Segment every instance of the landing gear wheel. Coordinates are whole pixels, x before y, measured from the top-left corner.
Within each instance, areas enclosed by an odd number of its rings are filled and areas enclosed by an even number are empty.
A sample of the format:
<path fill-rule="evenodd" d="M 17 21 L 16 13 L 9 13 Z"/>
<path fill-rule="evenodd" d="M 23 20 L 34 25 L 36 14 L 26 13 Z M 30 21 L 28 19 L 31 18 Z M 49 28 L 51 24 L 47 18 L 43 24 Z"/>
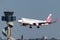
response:
<path fill-rule="evenodd" d="M 33 27 L 28 27 L 31 28 Z"/>
<path fill-rule="evenodd" d="M 38 25 L 37 28 L 40 28 Z"/>
<path fill-rule="evenodd" d="M 29 28 L 32 28 L 31 24 Z"/>

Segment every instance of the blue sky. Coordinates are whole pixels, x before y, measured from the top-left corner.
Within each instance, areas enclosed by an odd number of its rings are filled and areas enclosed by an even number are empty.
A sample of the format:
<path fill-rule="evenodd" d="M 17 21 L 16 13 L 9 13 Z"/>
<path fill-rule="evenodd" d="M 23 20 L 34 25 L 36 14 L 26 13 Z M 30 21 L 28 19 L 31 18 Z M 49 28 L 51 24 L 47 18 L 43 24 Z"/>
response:
<path fill-rule="evenodd" d="M 60 15 L 60 0 L 0 0 L 0 20 L 2 15 L 3 16 L 4 15 L 4 11 L 14 11 L 14 15 L 15 15 L 17 20 L 14 22 L 14 27 L 12 29 L 12 37 L 16 38 L 20 38 L 23 33 L 24 38 L 28 38 L 26 39 L 31 38 L 41 38 L 43 36 L 47 36 L 49 38 L 53 37 L 58 38 L 60 38 L 60 17 L 59 19 Z M 41 28 L 37 29 L 38 28 L 34 27 L 31 29 L 29 29 L 28 25 L 27 27 L 21 26 L 20 25 L 17 21 L 19 20 L 17 19 L 20 19 L 22 17 L 30 18 L 39 19 L 45 20 L 50 13 L 53 14 L 52 19 L 53 21 L 56 17 L 58 19 L 56 23 L 46 26 L 41 26 Z M 3 36 L 5 35 L 2 34 L 2 29 L 7 26 L 5 21 L 4 23 L 1 19 L 0 22 L 0 37 L 5 38 L 7 38 Z"/>

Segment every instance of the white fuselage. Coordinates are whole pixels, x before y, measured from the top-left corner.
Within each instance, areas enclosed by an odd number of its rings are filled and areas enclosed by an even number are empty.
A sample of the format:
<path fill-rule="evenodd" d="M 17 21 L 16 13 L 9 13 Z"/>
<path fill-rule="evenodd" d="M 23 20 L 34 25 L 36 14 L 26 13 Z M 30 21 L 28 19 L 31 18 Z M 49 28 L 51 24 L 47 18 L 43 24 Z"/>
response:
<path fill-rule="evenodd" d="M 45 22 L 47 21 L 40 20 L 30 19 L 26 18 L 22 18 L 22 22 L 25 23 L 29 23 L 31 24 L 36 23 L 40 23 Z"/>

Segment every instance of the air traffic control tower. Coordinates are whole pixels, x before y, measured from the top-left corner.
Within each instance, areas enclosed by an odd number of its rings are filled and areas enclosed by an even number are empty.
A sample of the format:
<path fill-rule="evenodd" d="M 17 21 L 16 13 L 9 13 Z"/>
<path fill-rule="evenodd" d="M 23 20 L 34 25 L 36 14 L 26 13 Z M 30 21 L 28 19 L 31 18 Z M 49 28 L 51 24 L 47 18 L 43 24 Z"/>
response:
<path fill-rule="evenodd" d="M 4 11 L 4 15 L 6 16 L 2 16 L 2 21 L 6 21 L 7 26 L 8 24 L 7 29 L 7 40 L 11 40 L 10 36 L 11 38 L 11 29 L 13 26 L 13 21 L 17 20 L 16 19 L 16 16 L 13 16 L 13 13 L 15 12 L 8 11 Z"/>

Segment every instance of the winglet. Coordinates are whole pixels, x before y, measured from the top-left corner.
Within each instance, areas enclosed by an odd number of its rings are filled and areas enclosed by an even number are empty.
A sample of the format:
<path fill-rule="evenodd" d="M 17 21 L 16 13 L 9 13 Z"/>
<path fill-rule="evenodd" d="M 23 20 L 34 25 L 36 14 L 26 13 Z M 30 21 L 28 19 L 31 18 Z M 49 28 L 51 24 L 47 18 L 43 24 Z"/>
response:
<path fill-rule="evenodd" d="M 52 22 L 54 23 L 58 20 L 56 19 Z"/>

